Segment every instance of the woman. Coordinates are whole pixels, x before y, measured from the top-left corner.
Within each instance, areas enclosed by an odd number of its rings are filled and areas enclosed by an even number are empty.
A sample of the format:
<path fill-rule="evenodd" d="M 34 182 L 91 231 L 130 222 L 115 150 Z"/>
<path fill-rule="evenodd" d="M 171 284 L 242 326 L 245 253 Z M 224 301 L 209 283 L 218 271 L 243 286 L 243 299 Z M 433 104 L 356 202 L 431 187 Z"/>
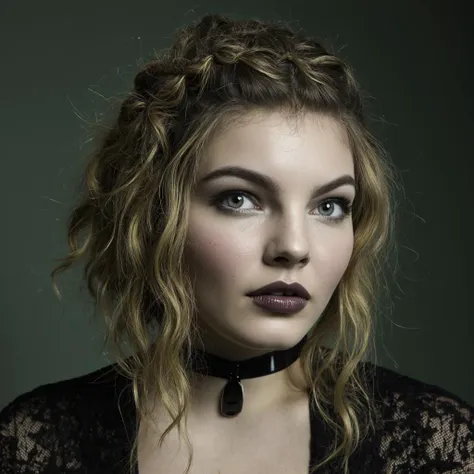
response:
<path fill-rule="evenodd" d="M 106 344 L 117 351 L 117 363 L 81 377 L 42 386 L 13 400 L 0 414 L 0 472 L 71 473 L 227 473 L 455 473 L 474 468 L 474 409 L 453 394 L 366 362 L 376 307 L 393 244 L 395 169 L 365 125 L 361 93 L 349 67 L 316 42 L 281 25 L 254 21 L 235 21 L 219 15 L 208 15 L 195 25 L 181 29 L 171 50 L 144 66 L 136 77 L 134 91 L 124 100 L 116 123 L 101 138 L 86 170 L 84 194 L 69 223 L 70 254 L 53 272 L 53 286 L 56 274 L 85 258 L 88 284 L 101 309 L 107 328 Z"/>

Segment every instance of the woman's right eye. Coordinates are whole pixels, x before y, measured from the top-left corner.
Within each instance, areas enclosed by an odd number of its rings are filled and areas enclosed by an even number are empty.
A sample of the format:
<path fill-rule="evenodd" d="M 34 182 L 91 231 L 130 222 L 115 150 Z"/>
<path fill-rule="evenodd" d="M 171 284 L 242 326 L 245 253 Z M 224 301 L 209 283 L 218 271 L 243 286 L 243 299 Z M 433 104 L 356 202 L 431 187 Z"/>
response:
<path fill-rule="evenodd" d="M 245 202 L 245 199 L 249 200 L 254 203 L 256 200 L 252 195 L 246 192 L 237 190 L 233 190 L 231 191 L 227 191 L 216 196 L 212 201 L 219 209 L 233 213 L 238 212 L 247 212 L 253 209 L 247 209 L 241 210 L 240 206 Z M 244 199 L 228 199 L 236 196 L 240 196 L 244 198 Z M 229 203 L 226 205 L 222 204 L 226 201 Z"/>

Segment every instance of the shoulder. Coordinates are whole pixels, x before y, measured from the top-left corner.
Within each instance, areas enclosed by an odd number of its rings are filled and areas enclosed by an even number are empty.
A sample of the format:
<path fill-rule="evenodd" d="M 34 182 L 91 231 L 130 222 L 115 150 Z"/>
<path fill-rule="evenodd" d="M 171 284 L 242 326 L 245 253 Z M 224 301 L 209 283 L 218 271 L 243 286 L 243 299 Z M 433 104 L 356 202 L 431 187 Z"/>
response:
<path fill-rule="evenodd" d="M 115 369 L 114 364 L 85 375 L 39 386 L 18 396 L 0 411 L 0 451 L 2 455 L 0 462 L 0 472 L 21 472 L 27 466 L 35 472 L 57 472 L 48 468 L 58 467 L 58 457 L 62 455 L 64 463 L 71 456 L 73 464 L 75 453 L 80 450 L 80 443 L 91 441 L 87 436 L 97 432 L 104 432 L 103 428 L 117 426 L 118 416 L 117 401 L 125 385 L 125 380 Z"/>
<path fill-rule="evenodd" d="M 106 401 L 113 397 L 117 389 L 120 385 L 121 377 L 115 369 L 115 365 L 110 365 L 90 373 L 72 378 L 42 385 L 19 395 L 6 406 L 0 413 L 2 414 L 1 421 L 4 422 L 7 414 L 16 414 L 23 413 L 34 416 L 41 414 L 47 419 L 53 414 L 67 415 L 73 410 L 85 404 L 92 408 L 96 405 Z"/>
<path fill-rule="evenodd" d="M 374 455 L 384 459 L 385 465 L 389 466 L 397 472 L 421 472 L 417 469 L 424 469 L 422 472 L 451 473 L 464 472 L 474 472 L 474 407 L 456 395 L 438 386 L 420 381 L 389 369 L 366 362 L 365 367 L 372 383 L 373 393 L 381 414 L 381 427 L 376 451 Z"/>

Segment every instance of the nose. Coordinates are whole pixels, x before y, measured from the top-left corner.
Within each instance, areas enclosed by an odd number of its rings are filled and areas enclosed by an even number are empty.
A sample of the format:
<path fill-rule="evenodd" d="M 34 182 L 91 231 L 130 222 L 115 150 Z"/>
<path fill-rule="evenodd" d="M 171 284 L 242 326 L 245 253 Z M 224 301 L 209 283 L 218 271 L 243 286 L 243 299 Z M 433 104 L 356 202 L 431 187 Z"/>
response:
<path fill-rule="evenodd" d="M 275 230 L 269 241 L 265 255 L 266 262 L 270 265 L 283 265 L 290 267 L 300 264 L 307 264 L 309 260 L 310 254 L 309 236 L 305 224 L 299 223 L 294 221 L 288 221 L 283 225 L 280 223 L 275 226 Z"/>

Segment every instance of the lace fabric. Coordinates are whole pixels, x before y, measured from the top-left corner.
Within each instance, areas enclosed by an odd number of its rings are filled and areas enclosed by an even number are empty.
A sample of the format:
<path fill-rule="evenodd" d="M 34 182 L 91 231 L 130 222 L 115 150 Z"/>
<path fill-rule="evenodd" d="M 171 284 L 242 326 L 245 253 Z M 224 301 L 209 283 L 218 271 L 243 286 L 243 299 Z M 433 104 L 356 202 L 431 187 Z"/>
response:
<path fill-rule="evenodd" d="M 129 381 L 119 374 L 112 365 L 86 375 L 41 386 L 16 398 L 0 412 L 0 474 L 57 474 L 61 473 L 120 474 L 127 472 L 130 449 L 135 427 L 135 414 Z M 447 474 L 474 473 L 474 408 L 455 395 L 433 385 L 426 384 L 384 368 L 367 363 L 372 367 L 382 424 L 373 437 L 364 441 L 360 447 L 351 457 L 350 472 L 360 474 L 410 474 L 414 473 Z M 325 427 L 315 413 L 311 411 L 311 462 L 320 461 L 328 453 L 322 448 L 331 444 L 329 439 L 325 439 Z M 341 472 L 333 464 L 322 468 L 321 474 Z"/>

